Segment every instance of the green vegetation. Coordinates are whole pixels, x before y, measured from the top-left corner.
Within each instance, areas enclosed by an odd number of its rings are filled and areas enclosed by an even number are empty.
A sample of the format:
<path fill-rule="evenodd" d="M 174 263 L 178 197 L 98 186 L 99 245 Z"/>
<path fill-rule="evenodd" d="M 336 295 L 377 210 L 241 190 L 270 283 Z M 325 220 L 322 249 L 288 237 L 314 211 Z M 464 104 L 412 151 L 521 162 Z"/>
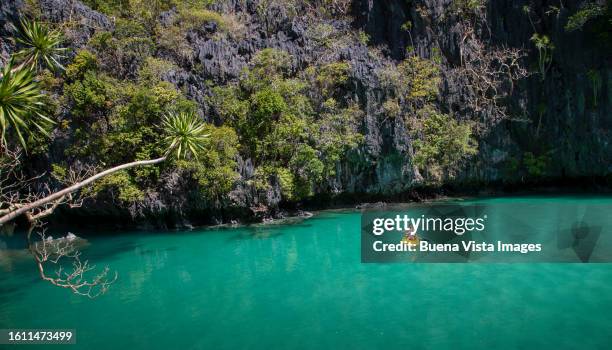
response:
<path fill-rule="evenodd" d="M 131 16 L 147 20 L 150 20 L 158 16 L 161 12 L 169 10 L 174 6 L 185 1 L 169 0 L 83 0 L 82 2 L 93 9 L 110 16 L 119 16 L 126 17 Z"/>
<path fill-rule="evenodd" d="M 450 6 L 450 10 L 455 14 L 459 16 L 467 19 L 471 19 L 477 15 L 481 11 L 486 7 L 487 0 L 453 0 Z"/>
<path fill-rule="evenodd" d="M 176 162 L 176 166 L 187 173 L 189 177 L 197 182 L 200 195 L 204 198 L 210 200 L 219 200 L 226 196 L 229 192 L 237 179 L 238 175 L 235 171 L 236 164 L 235 159 L 238 153 L 238 138 L 234 130 L 229 127 L 216 127 L 206 124 L 204 132 L 209 135 L 209 139 L 204 145 L 203 152 L 199 152 L 198 161 L 196 162 L 183 159 Z"/>
<path fill-rule="evenodd" d="M 432 60 L 421 58 L 415 55 L 411 55 L 402 62 L 396 66 L 389 66 L 381 70 L 378 75 L 382 85 L 396 92 L 400 96 L 419 108 L 436 99 L 438 95 L 441 81 L 439 64 Z"/>
<path fill-rule="evenodd" d="M 119 91 L 115 87 L 118 83 L 113 79 L 105 75 L 98 72 L 98 66 L 96 57 L 90 52 L 83 50 L 78 53 L 73 63 L 68 66 L 66 72 L 67 83 L 65 86 L 65 95 L 72 103 L 72 114 L 77 117 L 85 117 L 90 116 L 98 111 L 103 110 L 111 106 Z"/>
<path fill-rule="evenodd" d="M 326 47 L 332 47 L 333 43 L 336 41 L 339 34 L 333 26 L 327 23 L 318 23 L 307 29 L 307 36 L 319 45 Z M 358 35 L 359 40 L 362 44 L 366 45 L 370 37 L 364 32 L 359 30 Z"/>
<path fill-rule="evenodd" d="M 508 178 L 515 179 L 517 178 L 517 173 L 519 173 L 522 180 L 524 175 L 529 179 L 535 179 L 540 178 L 546 175 L 546 169 L 551 165 L 551 159 L 548 151 L 539 155 L 536 155 L 532 152 L 524 152 L 521 160 L 516 157 L 509 157 L 506 162 L 506 171 Z"/>
<path fill-rule="evenodd" d="M 75 57 L 71 65 L 66 69 L 65 74 L 68 79 L 72 81 L 80 80 L 84 78 L 84 74 L 89 71 L 93 71 L 97 70 L 98 65 L 97 58 L 94 54 L 89 51 L 85 50 L 80 50 Z"/>
<path fill-rule="evenodd" d="M 587 72 L 587 77 L 589 80 L 591 84 L 593 95 L 593 106 L 597 108 L 598 102 L 597 98 L 599 93 L 602 88 L 603 83 L 601 75 L 597 70 L 592 69 Z"/>
<path fill-rule="evenodd" d="M 435 99 L 438 94 L 438 88 L 441 80 L 439 67 L 434 62 L 420 58 L 417 56 L 411 56 L 398 66 L 403 75 L 409 77 L 407 87 L 408 85 L 408 99 L 423 99 L 429 101 Z"/>
<path fill-rule="evenodd" d="M 163 0 L 145 1 L 141 0 L 121 1 L 104 1 L 90 0 L 86 1 L 91 7 L 108 15 L 115 17 L 115 29 L 112 33 L 99 31 L 91 39 L 90 46 L 101 59 L 105 56 L 109 56 L 107 60 L 113 59 L 120 64 L 119 70 L 115 68 L 116 76 L 120 77 L 132 73 L 134 64 L 141 65 L 148 57 L 152 56 L 160 49 L 173 55 L 179 60 L 186 60 L 191 58 L 193 54 L 192 46 L 187 39 L 189 32 L 195 31 L 202 35 L 210 35 L 214 38 L 231 37 L 241 37 L 245 35 L 244 26 L 237 17 L 231 14 L 222 14 L 214 11 L 209 8 L 213 1 L 183 0 Z M 171 9 L 176 10 L 166 23 L 160 23 L 159 18 L 160 14 Z"/>
<path fill-rule="evenodd" d="M 336 89 L 348 80 L 349 65 L 345 62 L 336 62 L 306 69 L 300 76 L 290 76 L 291 57 L 284 52 L 272 49 L 261 50 L 251 61 L 249 69 L 245 71 L 238 83 L 214 88 L 210 102 L 224 121 L 236 129 L 242 153 L 253 159 L 257 168 L 256 183 L 266 183 L 268 178 L 275 178 L 281 186 L 285 199 L 297 200 L 312 194 L 315 187 L 322 184 L 323 180 L 335 174 L 335 165 L 346 151 L 357 146 L 362 138 L 357 132 L 357 123 L 362 113 L 356 105 L 340 106 L 332 97 Z M 306 90 L 313 91 L 312 97 L 306 97 Z"/>
<path fill-rule="evenodd" d="M 538 52 L 538 69 L 541 76 L 541 80 L 544 81 L 545 80 L 547 71 L 549 70 L 552 63 L 552 53 L 555 48 L 555 46 L 547 35 L 541 35 L 535 32 L 530 39 L 534 44 Z"/>
<path fill-rule="evenodd" d="M 93 185 L 91 192 L 95 194 L 106 191 L 117 195 L 117 199 L 121 202 L 128 203 L 132 203 L 140 201 L 144 199 L 144 193 L 134 182 L 132 178 L 127 171 L 121 171 L 105 177 Z"/>
<path fill-rule="evenodd" d="M 401 111 L 401 107 L 399 104 L 397 99 L 389 99 L 384 102 L 382 106 L 385 113 L 388 117 L 396 118 L 400 115 Z"/>
<path fill-rule="evenodd" d="M 61 47 L 62 39 L 62 34 L 58 31 L 52 30 L 36 22 L 22 19 L 21 22 L 20 35 L 16 39 L 17 42 L 25 46 L 24 48 L 14 54 L 15 59 L 22 62 L 21 65 L 29 67 L 34 70 L 40 70 L 44 67 L 54 70 L 63 68 L 59 61 L 66 49 Z"/>
<path fill-rule="evenodd" d="M 141 68 L 138 73 L 138 82 L 144 85 L 150 86 L 154 86 L 161 82 L 163 77 L 168 73 L 173 70 L 179 69 L 176 65 L 171 62 L 161 59 L 152 57 L 148 57 Z"/>
<path fill-rule="evenodd" d="M 553 54 L 555 47 L 554 43 L 548 35 L 538 32 L 536 27 L 536 23 L 532 17 L 534 13 L 530 5 L 524 5 L 521 10 L 526 14 L 534 32 L 530 39 L 530 40 L 534 45 L 538 53 L 538 59 L 537 68 L 541 78 L 541 81 L 544 81 L 549 70 L 552 64 Z M 555 13 L 555 7 L 551 6 L 552 9 L 546 12 L 546 14 L 556 13 L 559 14 L 558 9 Z"/>
<path fill-rule="evenodd" d="M 569 17 L 567 22 L 565 26 L 565 30 L 569 31 L 573 31 L 577 30 L 582 29 L 585 24 L 589 21 L 593 19 L 603 15 L 605 12 L 605 8 L 599 4 L 593 3 L 587 3 L 578 11 L 574 14 Z"/>
<path fill-rule="evenodd" d="M 165 115 L 162 122 L 162 127 L 167 131 L 164 140 L 167 152 L 174 151 L 177 160 L 186 159 L 190 154 L 196 158 L 205 147 L 205 143 L 210 134 L 206 134 L 206 127 L 195 114 L 183 112 L 176 114 Z"/>
<path fill-rule="evenodd" d="M 65 168 L 75 160 L 84 159 L 102 165 L 148 160 L 165 156 L 171 148 L 173 159 L 156 167 L 133 167 L 115 173 L 95 185 L 94 192 L 104 192 L 122 202 L 137 202 L 156 189 L 168 173 L 178 170 L 198 188 L 202 198 L 213 201 L 222 201 L 236 181 L 236 156 L 253 159 L 256 174 L 249 180 L 262 190 L 277 182 L 285 200 L 296 201 L 310 196 L 336 174 L 337 163 L 364 141 L 359 131 L 363 112 L 354 100 L 345 98 L 352 68 L 348 61 L 322 60 L 296 72 L 294 58 L 284 51 L 268 48 L 258 52 L 238 79 L 220 86 L 207 82 L 212 90 L 207 102 L 213 109 L 216 126 L 199 121 L 197 104 L 186 98 L 185 93 L 163 79 L 186 62 L 191 62 L 193 52 L 187 38 L 189 31 L 215 39 L 223 35 L 230 39 L 239 32 L 241 25 L 234 15 L 212 11 L 212 1 L 139 0 L 123 1 L 86 0 L 89 6 L 115 18 L 114 31 L 97 30 L 84 48 L 80 49 L 56 83 L 51 75 L 45 78 L 61 108 L 70 110 L 69 116 L 60 118 L 60 126 L 69 140 L 65 152 L 67 163 L 60 165 Z M 436 167 L 450 174 L 462 158 L 472 153 L 470 124 L 458 122 L 434 109 L 441 81 L 439 51 L 432 50 L 431 60 L 412 54 L 398 65 L 392 64 L 379 75 L 391 91 L 382 108 L 388 117 L 405 119 L 409 114 L 418 125 L 410 131 L 416 136 L 415 151 L 420 165 L 433 173 Z M 270 16 L 280 9 L 296 16 L 301 8 L 311 9 L 313 14 L 329 17 L 344 13 L 348 8 L 349 1 L 318 1 L 307 4 L 269 0 L 258 3 L 258 14 L 268 19 L 267 26 L 278 25 Z M 324 49 L 334 50 L 352 41 L 367 44 L 370 37 L 363 31 L 347 33 L 328 22 L 309 25 L 305 36 Z M 38 54 L 40 63 L 57 61 L 61 50 L 54 38 Z M 462 11 L 476 11 L 484 6 L 484 1 L 457 1 Z M 174 15 L 162 24 L 158 19 L 159 13 L 175 8 Z M 46 37 L 61 38 L 54 32 L 46 31 Z M 409 32 L 412 24 L 408 22 L 403 28 Z"/>
<path fill-rule="evenodd" d="M 128 2 L 121 0 L 83 0 L 82 2 L 86 5 L 93 9 L 108 15 L 112 15 L 121 13 L 127 11 Z"/>
<path fill-rule="evenodd" d="M 305 72 L 309 79 L 316 88 L 317 91 L 321 92 L 321 98 L 325 99 L 331 97 L 335 91 L 346 84 L 349 78 L 348 74 L 350 71 L 350 65 L 346 62 L 332 62 L 334 63 L 325 64 L 318 67 L 308 67 Z"/>
<path fill-rule="evenodd" d="M 28 238 L 36 224 L 43 217 L 50 214 L 60 204 L 65 200 L 71 200 L 73 194 L 85 188 L 85 193 L 89 190 L 87 186 L 92 186 L 94 190 L 101 190 L 96 188 L 101 184 L 105 188 L 116 185 L 119 192 L 119 199 L 126 202 L 139 200 L 143 198 L 139 189 L 131 183 L 131 178 L 125 174 L 125 170 L 159 164 L 169 160 L 175 149 L 181 145 L 187 145 L 185 157 L 192 156 L 197 157 L 191 150 L 197 148 L 204 148 L 203 144 L 206 140 L 202 132 L 202 122 L 195 121 L 192 126 L 191 120 L 195 117 L 185 117 L 172 114 L 164 125 L 163 133 L 170 137 L 165 139 L 167 143 L 164 156 L 158 158 L 133 161 L 115 166 L 92 175 L 87 175 L 83 179 L 75 178 L 62 189 L 48 194 L 41 192 L 42 198 L 28 199 L 22 201 L 18 198 L 13 199 L 7 204 L 8 208 L 0 212 L 0 226 L 9 222 L 20 216 L 25 214 L 30 224 L 30 230 L 28 234 Z M 53 175 L 57 178 L 67 174 L 61 167 L 56 165 L 53 169 Z M 33 211 L 48 204 L 52 206 L 41 212 L 33 215 Z M 176 156 L 183 156 L 183 152 L 178 152 Z M 14 194 L 18 197 L 19 193 Z M 176 121 L 172 119 L 181 119 Z"/>
<path fill-rule="evenodd" d="M 361 30 L 359 30 L 358 33 L 358 40 L 361 44 L 366 45 L 368 44 L 370 40 L 370 36 L 368 34 Z"/>
<path fill-rule="evenodd" d="M 430 108 L 426 108 L 421 111 L 422 127 L 418 133 L 422 134 L 420 139 L 416 140 L 414 143 L 415 152 L 414 161 L 420 170 L 424 171 L 433 178 L 438 180 L 450 175 L 456 170 L 456 166 L 466 157 L 473 155 L 477 153 L 477 145 L 472 136 L 472 129 L 470 124 L 466 122 L 459 122 L 455 120 L 449 115 L 443 114 Z"/>
<path fill-rule="evenodd" d="M 38 84 L 34 79 L 34 73 L 30 68 L 14 69 L 12 59 L 3 69 L 0 84 L 0 118 L 1 138 L 3 146 L 6 147 L 8 142 L 7 131 L 10 128 L 14 131 L 23 148 L 27 149 L 25 136 L 28 135 L 35 137 L 37 131 L 45 135 L 48 135 L 47 127 L 54 122 L 44 114 L 43 101 L 43 97 Z"/>
<path fill-rule="evenodd" d="M 25 136 L 29 136 L 29 140 L 35 140 L 38 133 L 48 136 L 48 127 L 54 123 L 47 114 L 49 108 L 44 102 L 49 102 L 41 92 L 41 85 L 36 79 L 36 73 L 45 68 L 53 69 L 64 68 L 58 61 L 60 54 L 66 50 L 58 46 L 61 44 L 61 36 L 59 32 L 53 31 L 37 23 L 22 19 L 20 37 L 16 40 L 25 47 L 14 54 L 3 68 L 0 83 L 0 141 L 3 147 L 8 147 L 8 137 L 7 133 L 9 129 L 13 131 L 24 150 L 28 149 Z M 45 79 L 46 74 L 40 73 L 43 83 L 50 83 L 51 79 Z M 16 67 L 15 62 L 21 62 Z M 53 106 L 52 102 L 47 104 Z"/>
<path fill-rule="evenodd" d="M 346 62 L 334 62 L 314 66 L 297 74 L 291 70 L 292 59 L 286 52 L 267 48 L 255 55 L 239 81 L 222 87 L 214 87 L 211 103 L 226 126 L 218 127 L 200 123 L 196 114 L 196 105 L 174 86 L 162 80 L 164 74 L 178 68 L 175 64 L 152 56 L 154 44 L 143 23 L 126 18 L 119 18 L 114 32 L 98 32 L 91 39 L 87 48 L 79 51 L 65 70 L 62 103 L 71 110 L 71 119 L 61 121 L 62 128 L 71 132 L 71 144 L 64 150 L 68 159 L 93 159 L 102 164 L 118 164 L 134 161 L 143 161 L 164 155 L 167 149 L 172 149 L 176 160 L 156 167 L 131 167 L 106 178 L 93 188 L 94 193 L 106 193 L 122 202 L 139 202 L 149 190 L 157 187 L 163 172 L 175 167 L 196 183 L 203 198 L 218 201 L 225 197 L 237 179 L 235 158 L 239 152 L 256 161 L 258 181 L 263 184 L 278 180 L 286 200 L 298 200 L 312 194 L 314 189 L 335 173 L 335 166 L 346 151 L 357 146 L 363 137 L 356 131 L 361 112 L 356 105 L 342 105 L 333 98 L 348 79 L 350 65 Z M 137 63 L 139 72 L 126 75 L 111 65 L 117 60 Z M 202 13 L 194 13 L 194 20 L 208 21 Z M 209 135 L 220 141 L 201 142 Z M 190 135 L 190 139 L 181 139 L 181 135 Z M 187 158 L 186 152 L 195 156 Z"/>
<path fill-rule="evenodd" d="M 145 160 L 164 155 L 171 148 L 179 162 L 163 164 L 158 167 L 136 167 L 97 184 L 94 190 L 111 194 L 118 193 L 117 198 L 126 202 L 139 200 L 148 189 L 156 187 L 161 173 L 171 167 L 185 168 L 188 162 L 192 168 L 198 168 L 201 176 L 208 176 L 207 164 L 211 164 L 210 157 L 203 155 L 212 149 L 204 140 L 213 127 L 202 123 L 195 113 L 195 103 L 187 99 L 171 84 L 161 80 L 162 75 L 176 67 L 171 63 L 154 57 L 145 57 L 134 80 L 121 80 L 110 76 L 104 67 L 108 52 L 101 51 L 102 59 L 89 50 L 81 50 L 66 70 L 66 83 L 64 87 L 65 103 L 70 107 L 73 118 L 67 122 L 73 134 L 71 145 L 64 151 L 69 158 L 92 158 L 103 164 L 116 164 L 139 160 Z M 138 26 L 123 25 L 123 35 L 140 33 Z M 102 40 L 95 40 L 96 51 L 100 50 Z M 223 159 L 227 164 L 232 165 L 234 160 Z M 224 164 L 212 165 L 227 170 Z M 234 178 L 225 174 L 226 179 Z M 107 50 L 114 50 L 110 45 Z M 192 154 L 192 159 L 186 156 Z"/>
<path fill-rule="evenodd" d="M 183 30 L 196 30 L 202 28 L 205 24 L 212 23 L 216 24 L 217 28 L 223 31 L 227 30 L 227 27 L 222 15 L 216 12 L 205 9 L 183 7 L 180 10 L 178 20 Z"/>
<path fill-rule="evenodd" d="M 458 122 L 449 115 L 443 113 L 434 105 L 439 93 L 439 87 L 441 83 L 439 50 L 432 50 L 432 59 L 425 59 L 412 54 L 397 66 L 388 66 L 380 70 L 378 74 L 381 84 L 395 96 L 387 100 L 382 104 L 382 108 L 387 118 L 397 118 L 403 114 L 413 139 L 414 153 L 414 163 L 423 173 L 427 179 L 436 182 L 446 178 L 452 178 L 461 165 L 461 161 L 477 152 L 477 145 L 472 135 L 473 124 L 469 122 Z M 404 101 L 411 108 L 406 111 L 401 108 L 400 101 Z"/>
<path fill-rule="evenodd" d="M 252 56 L 247 68 L 234 80 L 205 81 L 204 94 L 198 94 L 198 102 L 190 100 L 191 87 L 182 85 L 183 69 L 200 74 L 206 64 L 194 57 L 191 41 L 194 35 L 214 40 L 235 40 L 244 28 L 236 14 L 218 12 L 212 1 L 144 0 L 116 1 L 85 0 L 86 5 L 113 17 L 113 30 L 96 29 L 87 43 L 81 46 L 64 71 L 39 72 L 37 88 L 44 87 L 54 101 L 53 109 L 70 112 L 57 114 L 62 137 L 65 141 L 65 162 L 58 165 L 66 169 L 79 162 L 105 166 L 172 157 L 156 166 L 136 166 L 118 171 L 96 184 L 94 191 L 126 203 L 147 199 L 179 172 L 182 176 L 180 186 L 197 189 L 202 199 L 216 203 L 226 200 L 237 179 L 236 164 L 238 158 L 251 160 L 255 168 L 253 177 L 247 180 L 261 190 L 279 184 L 283 200 L 298 201 L 326 188 L 336 173 L 338 165 L 363 143 L 365 137 L 361 133 L 364 103 L 361 96 L 347 94 L 354 82 L 352 65 L 346 55 L 334 55 L 338 50 L 370 41 L 366 32 L 348 29 L 333 21 L 316 21 L 317 16 L 333 18 L 346 13 L 350 1 L 262 1 L 257 3 L 257 14 L 270 32 L 283 25 L 275 18 L 280 12 L 288 18 L 307 11 L 304 39 L 321 51 L 320 58 L 305 63 L 278 49 L 266 48 Z M 475 152 L 469 122 L 459 122 L 435 108 L 439 98 L 441 56 L 438 49 L 432 49 L 430 58 L 420 57 L 413 52 L 399 64 L 383 60 L 382 50 L 368 46 L 369 53 L 387 64 L 378 76 L 385 87 L 384 103 L 378 108 L 397 123 L 409 121 L 408 130 L 414 138 L 415 163 L 434 178 L 441 172 L 452 175 L 463 159 Z M 37 48 L 20 53 L 21 60 L 37 66 L 46 65 L 52 70 L 58 68 L 63 49 L 59 47 L 60 33 L 33 26 L 30 45 Z M 482 9 L 487 1 L 464 0 L 455 2 L 460 11 L 473 13 Z M 42 131 L 45 111 L 32 109 L 32 126 Z M 45 96 L 37 97 L 32 88 L 33 109 Z M 69 38 L 70 25 L 57 24 Z M 408 22 L 402 28 L 410 33 L 413 23 Z M 159 14 L 172 9 L 161 22 Z M 201 114 L 210 112 L 205 118 L 212 123 L 204 123 Z M 21 125 L 18 121 L 5 118 L 8 123 Z M 18 126 L 11 125 L 10 130 L 20 131 Z"/>
<path fill-rule="evenodd" d="M 537 156 L 530 152 L 525 152 L 523 156 L 523 162 L 529 176 L 534 177 L 541 177 L 545 175 L 545 171 L 550 161 L 549 157 L 545 154 Z"/>

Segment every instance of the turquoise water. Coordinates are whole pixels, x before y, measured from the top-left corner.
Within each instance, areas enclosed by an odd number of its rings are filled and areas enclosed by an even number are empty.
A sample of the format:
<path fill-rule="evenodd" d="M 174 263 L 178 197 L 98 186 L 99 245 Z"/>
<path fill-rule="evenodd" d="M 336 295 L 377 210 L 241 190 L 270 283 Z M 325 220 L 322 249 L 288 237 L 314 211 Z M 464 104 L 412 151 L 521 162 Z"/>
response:
<path fill-rule="evenodd" d="M 75 328 L 77 333 L 77 345 L 63 346 L 75 349 L 323 349 L 327 348 L 366 349 L 378 348 L 395 349 L 609 349 L 612 343 L 612 264 L 360 264 L 359 212 L 321 212 L 311 219 L 288 225 L 273 225 L 228 229 L 212 229 L 183 232 L 127 233 L 100 233 L 86 237 L 91 244 L 83 253 L 99 266 L 108 265 L 119 273 L 119 278 L 106 295 L 94 300 L 76 296 L 39 280 L 32 262 L 28 259 L 0 258 L 0 328 Z M 480 200 L 489 204 L 514 202 L 585 203 L 612 204 L 612 197 L 532 197 Z"/>

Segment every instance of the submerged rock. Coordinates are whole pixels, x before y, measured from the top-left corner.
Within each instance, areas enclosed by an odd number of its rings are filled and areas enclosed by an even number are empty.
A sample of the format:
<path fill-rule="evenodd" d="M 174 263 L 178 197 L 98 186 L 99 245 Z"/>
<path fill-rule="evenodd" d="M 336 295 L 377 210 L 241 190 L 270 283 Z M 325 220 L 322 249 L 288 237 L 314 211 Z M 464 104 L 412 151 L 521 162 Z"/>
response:
<path fill-rule="evenodd" d="M 375 203 L 364 203 L 360 204 L 355 207 L 357 209 L 378 209 L 387 207 L 387 203 L 383 202 L 377 202 Z"/>

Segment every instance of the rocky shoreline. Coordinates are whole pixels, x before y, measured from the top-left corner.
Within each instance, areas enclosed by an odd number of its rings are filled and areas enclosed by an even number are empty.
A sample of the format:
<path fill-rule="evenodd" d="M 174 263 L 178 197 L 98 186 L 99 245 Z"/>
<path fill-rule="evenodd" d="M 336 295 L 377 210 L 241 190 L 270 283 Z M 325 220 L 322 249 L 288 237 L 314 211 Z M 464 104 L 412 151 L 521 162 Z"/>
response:
<path fill-rule="evenodd" d="M 248 212 L 210 212 L 192 213 L 191 215 L 167 213 L 158 216 L 134 219 L 126 212 L 120 215 L 83 214 L 83 210 L 62 209 L 50 218 L 49 226 L 54 229 L 89 228 L 104 228 L 114 230 L 137 229 L 135 230 L 185 229 L 189 230 L 198 227 L 229 227 L 253 224 L 272 224 L 294 219 L 304 219 L 319 211 L 326 210 L 356 210 L 379 209 L 411 203 L 504 196 L 541 196 L 565 194 L 570 195 L 612 195 L 612 186 L 609 179 L 603 178 L 569 179 L 537 183 L 474 187 L 466 187 L 462 189 L 454 187 L 419 189 L 414 189 L 409 192 L 391 197 L 371 194 L 354 194 L 325 198 L 317 197 L 302 203 L 290 203 L 275 210 L 273 214 L 256 216 Z"/>

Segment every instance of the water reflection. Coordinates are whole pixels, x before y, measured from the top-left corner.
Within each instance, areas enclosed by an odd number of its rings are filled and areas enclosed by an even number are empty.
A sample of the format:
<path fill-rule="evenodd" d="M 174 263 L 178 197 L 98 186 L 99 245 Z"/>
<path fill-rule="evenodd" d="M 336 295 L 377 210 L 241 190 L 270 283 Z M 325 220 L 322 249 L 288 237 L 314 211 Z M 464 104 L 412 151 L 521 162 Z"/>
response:
<path fill-rule="evenodd" d="M 612 307 L 611 269 L 602 265 L 490 265 L 360 264 L 359 213 L 352 212 L 315 218 L 306 224 L 193 231 L 186 233 L 158 233 L 91 238 L 86 256 L 100 266 L 107 265 L 119 272 L 119 279 L 106 295 L 96 300 L 76 297 L 36 280 L 34 264 L 14 262 L 11 271 L 0 274 L 0 328 L 48 325 L 78 328 L 80 348 L 91 350 L 114 348 L 183 349 L 203 348 L 325 348 L 343 345 L 349 348 L 458 348 L 480 350 L 495 347 L 502 341 L 510 348 L 550 347 L 557 348 L 604 348 L 609 342 L 608 312 Z"/>

